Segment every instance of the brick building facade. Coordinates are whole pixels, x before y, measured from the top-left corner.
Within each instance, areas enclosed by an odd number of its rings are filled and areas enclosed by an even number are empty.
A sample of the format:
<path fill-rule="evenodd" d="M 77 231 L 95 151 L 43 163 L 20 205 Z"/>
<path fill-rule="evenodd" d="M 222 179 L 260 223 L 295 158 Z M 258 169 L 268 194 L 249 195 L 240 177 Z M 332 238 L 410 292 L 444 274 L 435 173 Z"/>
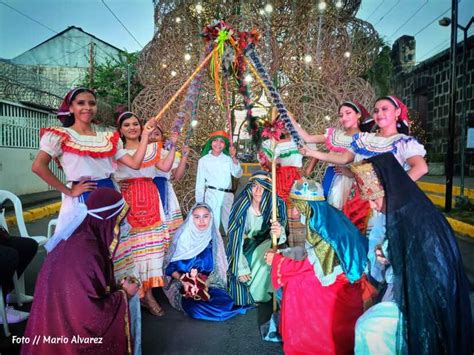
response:
<path fill-rule="evenodd" d="M 447 151 L 448 137 L 449 104 L 450 90 L 450 71 L 451 65 L 449 48 L 442 52 L 416 65 L 403 65 L 404 58 L 398 54 L 405 52 L 399 48 L 406 44 L 412 46 L 412 38 L 405 36 L 394 44 L 393 54 L 399 57 L 395 59 L 396 72 L 393 79 L 393 86 L 395 95 L 399 96 L 407 105 L 411 109 L 417 111 L 419 121 L 426 134 L 426 146 L 428 153 L 428 160 L 442 160 Z M 459 174 L 460 160 L 460 139 L 463 92 L 463 75 L 467 81 L 467 127 L 474 127 L 474 35 L 467 39 L 467 65 L 466 72 L 463 72 L 462 60 L 463 56 L 463 42 L 459 43 L 457 53 L 458 66 L 457 75 L 455 150 L 455 173 Z M 466 175 L 474 176 L 474 149 L 465 149 L 465 169 Z"/>

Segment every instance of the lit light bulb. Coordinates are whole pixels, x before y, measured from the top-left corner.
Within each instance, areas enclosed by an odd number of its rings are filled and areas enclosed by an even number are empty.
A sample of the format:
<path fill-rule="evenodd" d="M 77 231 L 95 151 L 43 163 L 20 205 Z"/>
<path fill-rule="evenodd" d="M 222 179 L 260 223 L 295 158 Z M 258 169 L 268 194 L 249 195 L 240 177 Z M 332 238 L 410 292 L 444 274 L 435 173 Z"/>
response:
<path fill-rule="evenodd" d="M 320 70 L 322 70 L 322 66 L 318 66 L 318 70 L 322 71 Z"/>
<path fill-rule="evenodd" d="M 252 76 L 249 74 L 247 74 L 244 79 L 245 82 L 247 83 L 251 83 L 253 80 Z"/>
<path fill-rule="evenodd" d="M 198 125 L 198 121 L 196 120 L 192 120 L 191 123 L 191 127 L 193 127 L 193 128 L 197 126 Z"/>
<path fill-rule="evenodd" d="M 318 8 L 320 11 L 324 11 L 326 9 L 327 5 L 325 1 L 320 1 L 318 4 Z"/>
<path fill-rule="evenodd" d="M 259 12 L 260 15 L 264 15 L 265 13 L 264 9 L 260 9 Z"/>
<path fill-rule="evenodd" d="M 289 95 L 288 91 L 284 91 L 283 94 L 285 96 L 289 96 Z"/>
<path fill-rule="evenodd" d="M 310 63 L 312 60 L 312 56 L 310 55 L 306 55 L 304 56 L 304 60 L 306 63 Z"/>
<path fill-rule="evenodd" d="M 344 57 L 349 58 L 351 56 L 351 52 L 350 51 L 346 51 L 345 53 L 344 51 Z"/>
<path fill-rule="evenodd" d="M 184 56 L 185 61 L 189 61 L 191 59 L 191 55 L 188 53 L 187 52 Z"/>
<path fill-rule="evenodd" d="M 173 70 L 171 72 L 171 76 L 175 77 L 177 74 L 177 72 Z"/>
<path fill-rule="evenodd" d="M 167 68 L 167 64 L 163 63 L 162 66 L 162 68 Z"/>
<path fill-rule="evenodd" d="M 179 17 L 178 17 L 175 19 L 176 23 L 180 23 L 181 22 L 181 18 Z"/>
<path fill-rule="evenodd" d="M 273 10 L 273 6 L 270 4 L 266 4 L 264 8 L 264 11 L 268 13 L 271 13 Z"/>
<path fill-rule="evenodd" d="M 326 121 L 330 121 L 331 120 L 330 116 L 327 115 L 324 117 Z"/>
<path fill-rule="evenodd" d="M 198 3 L 195 7 L 196 11 L 198 14 L 202 13 L 203 9 L 203 6 L 202 5 Z"/>
<path fill-rule="evenodd" d="M 336 8 L 342 8 L 343 4 L 341 0 L 337 0 L 335 4 Z"/>

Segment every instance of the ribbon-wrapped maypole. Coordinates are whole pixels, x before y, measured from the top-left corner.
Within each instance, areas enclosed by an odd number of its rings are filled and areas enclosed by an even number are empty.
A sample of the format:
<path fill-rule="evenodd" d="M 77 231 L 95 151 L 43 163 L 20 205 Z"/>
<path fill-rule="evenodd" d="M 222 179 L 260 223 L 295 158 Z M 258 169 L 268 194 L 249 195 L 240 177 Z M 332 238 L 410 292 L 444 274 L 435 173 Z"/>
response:
<path fill-rule="evenodd" d="M 293 140 L 298 146 L 302 146 L 303 142 L 302 141 L 290 120 L 288 116 L 288 112 L 283 102 L 279 93 L 276 89 L 271 81 L 267 72 L 260 60 L 258 54 L 256 53 L 254 44 L 250 43 L 245 49 L 245 53 L 251 60 L 259 76 L 268 90 L 272 99 L 274 105 L 277 109 L 281 119 L 284 123 L 286 128 L 290 134 Z"/>
<path fill-rule="evenodd" d="M 174 102 L 184 91 L 192 82 L 197 75 L 198 75 L 211 59 L 213 54 L 217 49 L 215 46 L 211 51 L 198 66 L 188 79 L 185 82 L 169 100 L 163 107 L 156 116 L 152 117 L 151 120 L 159 121 L 165 113 L 171 106 Z M 175 121 L 173 125 L 174 129 L 177 129 L 180 121 Z M 181 127 L 176 132 L 181 132 Z M 182 123 L 184 124 L 184 120 Z"/>
<path fill-rule="evenodd" d="M 302 141 L 292 124 L 288 116 L 288 112 L 278 92 L 272 83 L 255 50 L 255 45 L 259 39 L 259 34 L 255 29 L 250 32 L 238 32 L 222 21 L 215 21 L 213 24 L 206 26 L 202 34 L 207 43 L 207 49 L 203 58 L 198 66 L 192 74 L 170 99 L 153 119 L 159 121 L 177 98 L 189 87 L 188 91 L 172 127 L 172 131 L 180 133 L 187 118 L 191 122 L 192 111 L 199 96 L 202 82 L 202 70 L 211 60 L 211 75 L 214 80 L 216 92 L 216 98 L 219 104 L 222 105 L 221 90 L 221 72 L 224 73 L 225 108 L 230 137 L 233 137 L 232 126 L 230 100 L 229 78 L 234 75 L 239 83 L 239 92 L 243 95 L 249 121 L 249 129 L 255 131 L 255 122 L 250 121 L 252 117 L 251 110 L 252 104 L 249 97 L 248 88 L 243 78 L 248 65 L 258 81 L 269 94 L 280 115 L 280 119 L 284 124 L 295 142 L 301 147 Z M 191 126 L 186 137 L 188 142 L 192 131 Z M 252 63 L 249 62 L 245 56 L 249 57 Z"/>

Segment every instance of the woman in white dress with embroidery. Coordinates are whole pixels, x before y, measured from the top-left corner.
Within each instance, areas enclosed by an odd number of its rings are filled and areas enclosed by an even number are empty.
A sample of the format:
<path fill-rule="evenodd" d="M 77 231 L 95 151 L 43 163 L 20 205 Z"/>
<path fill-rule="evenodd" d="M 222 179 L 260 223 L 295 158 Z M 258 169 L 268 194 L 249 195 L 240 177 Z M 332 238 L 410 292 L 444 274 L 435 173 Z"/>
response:
<path fill-rule="evenodd" d="M 374 120 L 378 127 L 378 133 L 356 133 L 353 137 L 349 150 L 341 154 L 327 153 L 312 150 L 306 147 L 301 148 L 302 154 L 330 163 L 343 165 L 363 160 L 384 153 L 390 152 L 404 168 L 412 180 L 416 181 L 428 172 L 428 167 L 424 158 L 426 151 L 423 146 L 414 137 L 408 136 L 409 126 L 408 110 L 405 104 L 399 99 L 393 96 L 388 96 L 377 99 L 374 110 Z M 344 211 L 355 225 L 364 233 L 369 233 L 374 221 L 369 220 L 370 208 L 365 200 L 361 199 L 357 190 L 349 199 L 351 210 L 356 216 L 351 215 L 351 211 Z"/>
<path fill-rule="evenodd" d="M 405 169 L 414 182 L 428 172 L 428 168 L 424 158 L 426 151 L 423 146 L 413 137 L 407 135 L 409 126 L 408 110 L 405 104 L 400 100 L 393 96 L 387 96 L 377 99 L 374 110 L 374 119 L 379 129 L 377 133 L 355 133 L 349 150 L 341 154 L 327 153 L 312 150 L 306 147 L 301 148 L 302 154 L 330 163 L 343 165 L 362 160 L 380 154 L 390 152 L 395 155 L 396 159 Z"/>
<path fill-rule="evenodd" d="M 146 126 L 140 146 L 133 156 L 119 148 L 119 132 L 95 132 L 92 123 L 97 111 L 96 95 L 90 90 L 85 88 L 77 88 L 68 93 L 58 111 L 58 116 L 64 127 L 55 127 L 43 128 L 40 133 L 41 137 L 39 151 L 32 165 L 32 171 L 48 184 L 62 193 L 62 203 L 56 228 L 58 234 L 64 227 L 71 227 L 71 223 L 74 219 L 74 207 L 81 201 L 85 201 L 92 190 L 98 187 L 115 187 L 110 177 L 115 169 L 116 160 L 134 169 L 139 169 L 144 156 L 149 135 L 153 130 L 153 126 Z M 60 165 L 66 176 L 67 183 L 63 184 L 54 174 L 48 166 L 53 158 Z M 46 248 L 50 248 L 47 243 Z"/>
<path fill-rule="evenodd" d="M 174 161 L 175 151 L 174 145 L 177 135 L 172 138 L 173 145 L 165 159 L 161 161 L 161 146 L 156 143 L 148 144 L 143 162 L 137 171 L 119 162 L 113 178 L 118 181 L 125 200 L 130 207 L 130 211 L 127 220 L 131 227 L 127 238 L 121 244 L 114 260 L 116 272 L 120 273 L 128 256 L 131 254 L 141 282 L 139 293 L 142 305 L 150 311 L 154 316 L 162 316 L 164 312 L 153 296 L 152 289 L 156 287 L 162 287 L 164 283 L 163 272 L 163 259 L 170 242 L 170 238 L 163 209 L 158 191 L 153 182 L 156 167 L 166 172 L 170 170 Z M 133 154 L 140 148 L 142 131 L 142 122 L 131 112 L 124 112 L 118 117 L 117 122 L 120 135 L 124 143 L 124 150 L 129 154 Z"/>
<path fill-rule="evenodd" d="M 357 102 L 349 101 L 345 101 L 339 107 L 338 111 L 340 124 L 343 129 L 331 128 L 326 129 L 325 134 L 313 135 L 309 134 L 294 122 L 295 128 L 306 143 L 311 143 L 324 144 L 329 151 L 335 154 L 342 154 L 349 150 L 352 142 L 352 136 L 364 130 L 370 130 L 372 125 L 367 123 L 371 122 L 368 112 L 364 106 Z M 327 202 L 340 210 L 342 210 L 347 200 L 354 180 L 352 175 L 348 169 L 344 166 L 338 165 L 329 165 L 323 178 L 322 184 Z M 312 170 L 317 161 L 314 158 L 307 170 Z"/>
<path fill-rule="evenodd" d="M 45 248 L 50 252 L 69 232 L 69 236 L 79 226 L 80 216 L 83 210 L 81 202 L 85 202 L 92 190 L 101 187 L 110 187 L 118 190 L 110 177 L 114 171 L 118 160 L 133 169 L 138 169 L 143 161 L 147 145 L 149 135 L 154 129 L 152 125 L 147 125 L 144 130 L 139 149 L 131 156 L 121 148 L 120 140 L 118 131 L 108 132 L 95 132 L 92 126 L 93 120 L 97 112 L 97 104 L 94 92 L 86 88 L 76 88 L 67 93 L 58 111 L 58 117 L 64 127 L 55 127 L 43 128 L 40 133 L 41 137 L 39 151 L 32 165 L 32 171 L 48 184 L 62 193 L 62 201 L 54 236 L 46 243 Z M 141 354 L 141 318 L 138 297 L 134 297 L 129 301 L 135 354 Z M 66 176 L 66 184 L 62 183 L 54 174 L 48 166 L 53 159 L 61 166 Z M 127 273 L 133 271 L 135 265 L 128 265 Z"/>

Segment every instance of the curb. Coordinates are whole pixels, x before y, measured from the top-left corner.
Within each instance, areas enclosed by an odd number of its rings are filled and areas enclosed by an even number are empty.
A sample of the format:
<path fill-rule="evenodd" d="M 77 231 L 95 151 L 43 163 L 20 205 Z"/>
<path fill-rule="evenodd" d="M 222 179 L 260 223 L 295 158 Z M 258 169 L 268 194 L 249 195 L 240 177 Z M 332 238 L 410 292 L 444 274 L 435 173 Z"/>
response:
<path fill-rule="evenodd" d="M 29 209 L 30 210 L 23 211 L 23 217 L 25 222 L 31 222 L 59 212 L 60 207 L 62 202 L 56 202 L 41 207 Z M 11 226 L 17 222 L 16 215 L 12 215 L 5 218 L 7 224 Z"/>
<path fill-rule="evenodd" d="M 474 225 L 469 224 L 449 217 L 446 217 L 446 218 L 453 229 L 456 233 L 473 238 L 474 238 Z"/>
<path fill-rule="evenodd" d="M 443 195 L 443 199 L 446 191 L 446 186 L 442 184 L 421 181 L 417 181 L 417 185 L 426 193 L 437 193 Z M 474 200 L 474 189 L 470 188 L 465 188 L 464 191 L 464 195 L 469 198 Z M 458 186 L 453 186 L 453 200 L 455 197 L 460 195 L 460 187 Z"/>

